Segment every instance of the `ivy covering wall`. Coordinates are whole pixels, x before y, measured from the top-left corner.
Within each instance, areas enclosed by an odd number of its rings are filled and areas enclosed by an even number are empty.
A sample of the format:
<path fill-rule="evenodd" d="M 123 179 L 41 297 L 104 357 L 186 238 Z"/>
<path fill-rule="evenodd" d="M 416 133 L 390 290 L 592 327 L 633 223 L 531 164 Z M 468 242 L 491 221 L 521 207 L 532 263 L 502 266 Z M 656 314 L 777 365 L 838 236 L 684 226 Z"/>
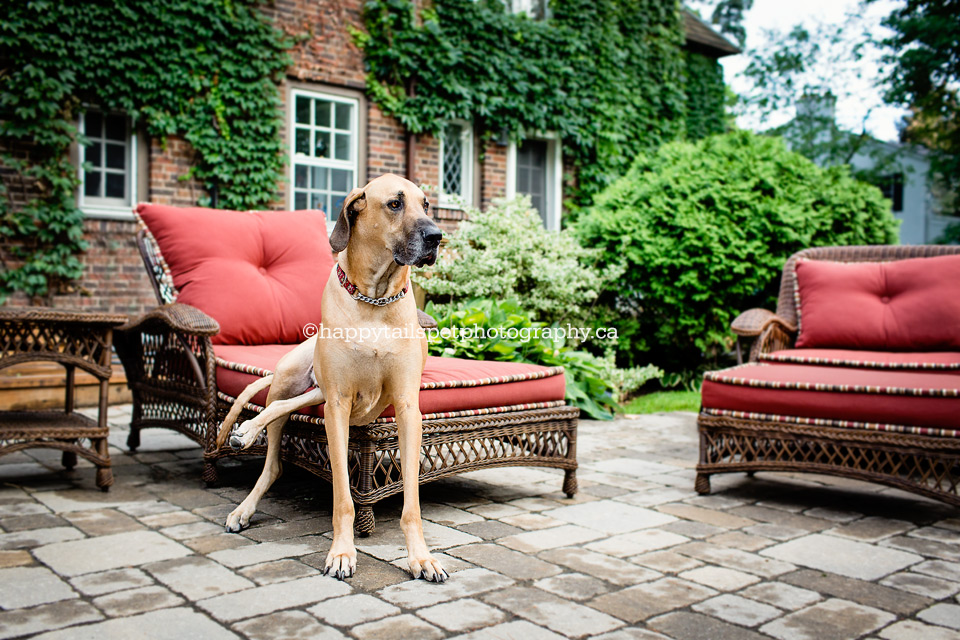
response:
<path fill-rule="evenodd" d="M 196 161 L 191 174 L 209 190 L 218 192 L 220 206 L 242 209 L 264 206 L 275 197 L 283 169 L 280 96 L 276 86 L 288 64 L 289 38 L 264 19 L 253 3 L 240 0 L 131 0 L 118 2 L 60 1 L 6 2 L 0 26 L 0 149 L 7 180 L 28 185 L 32 196 L 24 207 L 12 207 L 9 194 L 0 194 L 0 243 L 4 251 L 0 283 L 0 302 L 14 290 L 41 297 L 83 273 L 78 253 L 84 250 L 83 215 L 76 207 L 77 171 L 68 158 L 71 144 L 87 142 L 75 129 L 78 116 L 89 104 L 103 110 L 125 112 L 152 137 L 181 136 L 194 148 Z"/>
<path fill-rule="evenodd" d="M 501 0 L 434 0 L 419 12 L 412 0 L 372 0 L 366 3 L 364 18 L 368 33 L 354 33 L 369 66 L 368 89 L 375 102 L 414 132 L 438 132 L 445 120 L 470 119 L 489 138 L 507 132 L 515 138 L 538 131 L 555 131 L 564 139 L 564 150 L 576 168 L 577 182 L 571 205 L 588 205 L 593 195 L 625 172 L 637 154 L 683 135 L 688 117 L 682 28 L 677 0 L 551 0 L 549 20 L 535 20 L 508 12 Z"/>
<path fill-rule="evenodd" d="M 725 131 L 725 88 L 722 68 L 717 60 L 699 53 L 688 51 L 684 54 L 685 64 L 685 91 L 687 100 L 686 123 L 687 139 L 696 140 Z"/>

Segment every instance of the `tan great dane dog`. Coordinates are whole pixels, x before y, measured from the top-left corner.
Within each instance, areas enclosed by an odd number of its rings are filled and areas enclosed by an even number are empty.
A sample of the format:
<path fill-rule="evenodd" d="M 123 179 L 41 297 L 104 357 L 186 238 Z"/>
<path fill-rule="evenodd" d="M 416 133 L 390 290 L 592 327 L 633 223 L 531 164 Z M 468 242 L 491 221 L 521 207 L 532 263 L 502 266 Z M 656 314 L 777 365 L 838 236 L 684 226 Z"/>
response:
<path fill-rule="evenodd" d="M 421 189 L 406 179 L 388 173 L 351 192 L 345 200 L 329 242 L 338 253 L 338 263 L 324 289 L 321 302 L 322 324 L 318 334 L 297 346 L 280 360 L 274 374 L 250 384 L 239 396 L 220 429 L 217 442 L 222 447 L 245 402 L 269 385 L 266 409 L 254 419 L 244 422 L 230 439 L 231 447 L 248 448 L 266 427 L 268 443 L 264 469 L 251 493 L 226 519 L 226 530 L 236 532 L 247 526 L 262 496 L 280 474 L 279 450 L 281 430 L 290 412 L 325 401 L 325 427 L 333 479 L 333 540 L 323 571 L 340 579 L 354 575 L 357 557 L 353 536 L 355 511 L 350 489 L 347 462 L 348 426 L 372 423 L 391 403 L 396 411 L 404 499 L 400 525 L 407 543 L 409 568 L 414 577 L 443 583 L 449 575 L 430 554 L 423 536 L 419 498 L 419 474 L 421 441 L 420 384 L 427 353 L 427 340 L 419 329 L 417 309 L 412 295 L 406 295 L 411 265 L 434 264 L 442 232 L 428 216 L 429 203 Z"/>

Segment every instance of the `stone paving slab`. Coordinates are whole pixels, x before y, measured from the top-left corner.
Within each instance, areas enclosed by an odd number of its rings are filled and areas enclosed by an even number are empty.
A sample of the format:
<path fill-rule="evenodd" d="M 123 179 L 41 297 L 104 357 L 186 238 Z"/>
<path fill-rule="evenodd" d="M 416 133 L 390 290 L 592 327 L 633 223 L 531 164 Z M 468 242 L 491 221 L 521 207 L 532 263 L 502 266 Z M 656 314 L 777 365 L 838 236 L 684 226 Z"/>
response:
<path fill-rule="evenodd" d="M 202 638 L 206 640 L 235 640 L 238 636 L 198 613 L 187 608 L 170 608 L 162 610 L 131 617 L 115 619 L 95 624 L 76 627 L 38 636 L 37 640 L 128 640 L 135 638 L 142 640 L 182 640 L 186 638 Z"/>
<path fill-rule="evenodd" d="M 30 607 L 79 597 L 69 584 L 45 567 L 16 567 L 0 570 L 0 609 L 9 610 Z"/>
<path fill-rule="evenodd" d="M 72 576 L 108 569 L 135 566 L 158 561 L 190 555 L 191 550 L 156 532 L 144 531 L 131 532 L 57 543 L 40 547 L 34 550 L 35 557 L 41 562 L 49 566 L 61 575 Z"/>
<path fill-rule="evenodd" d="M 262 586 L 198 601 L 196 605 L 220 620 L 228 622 L 272 612 L 279 609 L 292 608 L 311 604 L 330 598 L 345 595 L 353 591 L 348 584 L 330 579 L 324 576 L 317 576 L 272 585 Z"/>
<path fill-rule="evenodd" d="M 922 556 L 897 550 L 870 547 L 862 543 L 820 534 L 814 534 L 760 551 L 761 555 L 803 566 L 862 580 L 876 580 L 904 568 L 922 561 Z M 869 558 L 869 562 L 863 562 L 864 558 Z"/>
<path fill-rule="evenodd" d="M 179 434 L 146 431 L 143 451 L 132 456 L 123 450 L 130 407 L 114 408 L 109 416 L 116 483 L 107 494 L 96 490 L 89 464 L 65 473 L 57 456 L 41 450 L 0 457 L 0 638 L 193 638 L 368 640 L 403 638 L 661 640 L 941 639 L 960 637 L 960 517 L 954 508 L 898 491 L 849 480 L 806 474 L 716 475 L 713 494 L 699 497 L 692 488 L 698 446 L 694 414 L 665 414 L 601 423 L 581 421 L 578 437 L 581 492 L 572 500 L 561 494 L 562 471 L 531 468 L 487 469 L 436 482 L 421 488 L 425 536 L 434 553 L 451 575 L 444 585 L 410 579 L 400 522 L 401 496 L 377 504 L 377 529 L 368 538 L 358 538 L 358 574 L 344 583 L 320 574 L 332 536 L 330 487 L 304 471 L 289 468 L 266 495 L 249 528 L 236 535 L 223 532 L 223 519 L 254 485 L 263 460 L 235 458 L 222 465 L 220 486 L 207 487 L 199 478 L 201 451 Z"/>
<path fill-rule="evenodd" d="M 836 599 L 830 599 L 766 624 L 759 630 L 781 640 L 834 640 L 860 638 L 894 621 L 895 615 L 873 608 L 847 601 Z"/>

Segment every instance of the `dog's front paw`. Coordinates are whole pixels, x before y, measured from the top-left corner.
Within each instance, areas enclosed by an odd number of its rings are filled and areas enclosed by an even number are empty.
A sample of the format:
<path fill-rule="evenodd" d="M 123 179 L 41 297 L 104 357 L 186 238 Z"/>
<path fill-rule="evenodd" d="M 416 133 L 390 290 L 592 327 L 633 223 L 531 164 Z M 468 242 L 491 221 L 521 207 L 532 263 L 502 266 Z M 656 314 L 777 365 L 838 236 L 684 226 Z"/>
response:
<path fill-rule="evenodd" d="M 356 570 L 357 556 L 355 548 L 346 551 L 338 552 L 332 548 L 326 559 L 323 574 L 332 576 L 339 580 L 343 580 L 353 576 Z"/>
<path fill-rule="evenodd" d="M 228 515 L 225 524 L 225 528 L 227 532 L 236 533 L 247 527 L 251 518 L 254 513 L 254 509 L 248 509 L 242 504 Z"/>
<path fill-rule="evenodd" d="M 422 578 L 427 581 L 440 583 L 444 582 L 448 579 L 449 575 L 443 568 L 438 560 L 427 554 L 423 557 L 419 558 L 412 556 L 408 557 L 409 568 L 414 579 Z"/>

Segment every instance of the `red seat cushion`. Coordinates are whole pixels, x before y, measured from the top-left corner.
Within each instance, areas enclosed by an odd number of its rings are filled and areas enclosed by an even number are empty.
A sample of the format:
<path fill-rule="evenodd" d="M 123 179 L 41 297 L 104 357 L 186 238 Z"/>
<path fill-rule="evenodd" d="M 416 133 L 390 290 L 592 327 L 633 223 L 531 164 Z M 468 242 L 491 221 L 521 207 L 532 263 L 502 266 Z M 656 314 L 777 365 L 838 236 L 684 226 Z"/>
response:
<path fill-rule="evenodd" d="M 914 351 L 943 351 L 960 349 L 960 254 L 884 262 L 841 263 L 815 260 L 798 260 L 796 264 L 796 292 L 799 310 L 799 335 L 796 344 L 798 348 L 827 348 Z"/>
<path fill-rule="evenodd" d="M 787 364 L 753 363 L 706 374 L 702 389 L 702 409 L 762 414 L 778 419 L 785 418 L 815 419 L 828 421 L 937 428 L 951 430 L 960 429 L 960 371 L 912 371 Z"/>
<path fill-rule="evenodd" d="M 960 370 L 960 351 L 948 352 L 895 352 L 808 348 L 783 350 L 759 355 L 759 360 L 773 364 L 800 364 L 881 369 L 919 369 Z"/>
<path fill-rule="evenodd" d="M 425 416 L 445 413 L 481 410 L 522 405 L 537 405 L 563 401 L 565 393 L 565 380 L 562 368 L 550 368 L 529 364 L 492 361 L 480 361 L 430 356 L 427 361 L 421 384 L 420 409 Z M 214 348 L 218 363 L 217 374 L 218 390 L 234 398 L 248 385 L 256 379 L 273 371 L 280 358 L 292 349 L 294 345 L 219 345 Z M 323 417 L 323 405 L 304 409 L 301 413 Z M 253 403 L 261 406 L 265 404 L 267 391 L 263 390 L 253 398 Z M 392 405 L 384 411 L 383 417 L 390 417 L 394 414 Z"/>
<path fill-rule="evenodd" d="M 218 321 L 222 330 L 213 339 L 214 344 L 293 344 L 305 339 L 301 331 L 306 324 L 321 322 L 321 294 L 333 265 L 324 214 L 319 211 L 267 212 L 242 212 L 141 204 L 136 211 L 154 238 L 179 292 L 177 301 L 197 307 Z"/>

